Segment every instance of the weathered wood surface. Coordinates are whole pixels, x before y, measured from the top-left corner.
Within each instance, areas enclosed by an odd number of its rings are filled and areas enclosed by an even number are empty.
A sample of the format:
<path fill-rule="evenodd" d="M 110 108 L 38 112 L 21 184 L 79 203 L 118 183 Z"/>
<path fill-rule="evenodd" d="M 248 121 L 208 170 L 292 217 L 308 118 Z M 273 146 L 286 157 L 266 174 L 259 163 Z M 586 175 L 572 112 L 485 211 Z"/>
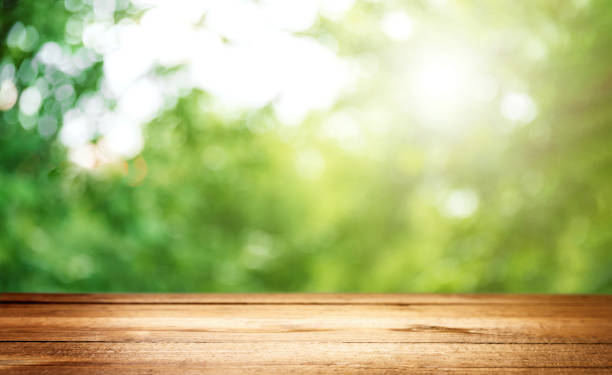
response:
<path fill-rule="evenodd" d="M 487 374 L 491 373 L 596 374 L 612 374 L 612 296 L 490 295 L 316 294 L 166 294 L 0 294 L 0 374 L 251 374 L 322 373 L 350 374 L 457 373 Z"/>

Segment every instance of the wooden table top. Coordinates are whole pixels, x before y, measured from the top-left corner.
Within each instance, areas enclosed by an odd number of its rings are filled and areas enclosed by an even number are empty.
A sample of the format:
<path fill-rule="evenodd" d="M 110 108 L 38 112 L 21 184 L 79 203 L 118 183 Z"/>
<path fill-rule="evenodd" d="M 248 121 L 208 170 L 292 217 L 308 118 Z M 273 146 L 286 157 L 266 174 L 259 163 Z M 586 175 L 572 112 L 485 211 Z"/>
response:
<path fill-rule="evenodd" d="M 612 374 L 612 296 L 594 295 L 428 295 L 384 294 L 26 294 L 0 293 L 0 374 L 280 374 L 295 373 L 378 374 L 473 373 Z"/>

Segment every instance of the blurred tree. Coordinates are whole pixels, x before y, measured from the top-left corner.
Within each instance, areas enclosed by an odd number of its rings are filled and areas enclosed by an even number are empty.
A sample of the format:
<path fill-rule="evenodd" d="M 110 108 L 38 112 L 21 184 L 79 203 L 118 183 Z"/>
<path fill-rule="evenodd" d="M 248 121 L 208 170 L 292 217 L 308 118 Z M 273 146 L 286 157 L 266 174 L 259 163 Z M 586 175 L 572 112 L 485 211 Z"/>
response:
<path fill-rule="evenodd" d="M 550 292 L 612 293 L 612 146 L 612 50 L 612 4 L 602 1 L 549 2 L 476 1 L 420 2 L 358 2 L 338 20 L 322 17 L 302 34 L 331 45 L 343 57 L 362 67 L 356 83 L 331 109 L 312 112 L 296 127 L 281 122 L 273 105 L 244 110 L 222 108 L 212 94 L 197 89 L 186 92 L 145 127 L 145 147 L 138 155 L 86 170 L 73 165 L 58 137 L 64 115 L 82 99 L 103 91 L 104 61 L 72 34 L 75 20 L 88 20 L 93 2 L 4 1 L 0 3 L 0 83 L 10 81 L 21 95 L 17 103 L 0 114 L 0 289 L 7 291 L 195 291 Z M 83 65 L 71 67 L 49 62 L 45 53 L 83 57 Z M 464 66 L 452 56 L 458 45 L 466 45 L 458 54 L 476 49 L 478 57 Z M 113 21 L 140 17 L 137 9 L 116 5 Z M 157 68 L 153 74 L 162 77 L 181 70 Z M 478 89 L 466 94 L 461 87 Z M 410 36 L 420 27 L 419 38 Z"/>

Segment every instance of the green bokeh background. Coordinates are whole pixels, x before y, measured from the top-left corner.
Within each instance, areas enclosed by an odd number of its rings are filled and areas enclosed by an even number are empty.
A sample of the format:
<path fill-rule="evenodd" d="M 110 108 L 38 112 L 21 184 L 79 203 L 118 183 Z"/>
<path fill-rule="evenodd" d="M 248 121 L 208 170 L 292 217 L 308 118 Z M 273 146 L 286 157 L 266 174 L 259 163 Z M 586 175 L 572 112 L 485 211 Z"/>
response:
<path fill-rule="evenodd" d="M 55 88 L 70 82 L 76 93 L 61 102 L 49 96 L 34 119 L 19 114 L 19 105 L 0 113 L 0 291 L 259 292 L 267 291 L 612 293 L 612 2 L 604 0 L 575 1 L 450 1 L 443 13 L 424 1 L 358 2 L 336 23 L 321 17 L 305 35 L 335 39 L 340 57 L 376 61 L 376 73 L 362 79 L 351 93 L 341 97 L 331 109 L 311 113 L 299 126 L 287 126 L 277 119 L 271 106 L 228 113 L 215 108 L 211 94 L 193 90 L 145 127 L 145 146 L 141 154 L 117 166 L 91 171 L 79 169 L 69 161 L 57 134 L 42 136 L 35 125 L 42 115 L 55 117 L 60 127 L 62 116 L 84 94 L 100 89 L 103 60 L 74 77 L 39 65 L 33 74 L 21 73 L 15 83 L 20 92 L 40 76 L 51 79 Z M 538 107 L 537 117 L 527 124 L 509 128 L 499 112 L 499 94 L 491 103 L 452 120 L 449 131 L 436 131 L 416 116 L 412 106 L 396 99 L 398 80 L 420 41 L 395 42 L 385 37 L 378 27 L 381 16 L 391 10 L 404 10 L 435 33 L 465 41 L 487 56 L 493 75 L 503 82 L 523 82 Z M 48 40 L 72 50 L 82 47 L 65 34 L 67 18 L 91 12 L 87 3 L 68 11 L 63 1 L 0 0 L 0 64 L 26 70 L 37 50 Z M 317 136 L 329 117 L 339 112 L 352 114 L 364 128 L 365 141 L 356 148 Z M 477 210 L 463 217 L 444 215 L 445 194 L 459 189 L 478 196 Z M 36 28 L 38 35 L 33 45 L 20 48 L 6 42 L 15 22 Z M 313 179 L 295 166 L 310 152 L 324 160 L 324 168 Z M 129 7 L 115 15 L 116 20 L 139 15 Z M 367 133 L 379 125 L 389 131 Z"/>

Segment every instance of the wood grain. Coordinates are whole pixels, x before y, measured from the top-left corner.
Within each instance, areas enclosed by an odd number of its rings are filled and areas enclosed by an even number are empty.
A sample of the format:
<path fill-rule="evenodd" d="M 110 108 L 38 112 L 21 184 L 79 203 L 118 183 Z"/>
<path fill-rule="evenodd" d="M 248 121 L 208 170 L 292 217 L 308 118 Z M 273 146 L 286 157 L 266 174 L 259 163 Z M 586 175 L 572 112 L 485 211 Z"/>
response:
<path fill-rule="evenodd" d="M 612 296 L 604 295 L 556 295 L 534 294 L 369 294 L 365 293 L 357 294 L 316 293 L 302 294 L 196 294 L 181 293 L 167 294 L 115 294 L 111 293 L 77 294 L 14 293 L 0 293 L 0 302 L 57 303 L 84 303 L 91 304 L 95 303 L 114 304 L 154 304 L 158 303 L 167 304 L 171 303 L 176 304 L 342 304 L 381 304 L 385 305 L 396 304 L 434 304 L 438 305 L 455 304 L 515 304 L 519 303 L 534 304 L 610 304 Z"/>
<path fill-rule="evenodd" d="M 487 373 L 602 374 L 612 373 L 612 295 L 484 295 L 314 294 L 22 294 L 0 294 L 0 374 L 173 374 L 238 374 L 333 373 L 339 374 L 462 373 L 483 374 Z"/>

